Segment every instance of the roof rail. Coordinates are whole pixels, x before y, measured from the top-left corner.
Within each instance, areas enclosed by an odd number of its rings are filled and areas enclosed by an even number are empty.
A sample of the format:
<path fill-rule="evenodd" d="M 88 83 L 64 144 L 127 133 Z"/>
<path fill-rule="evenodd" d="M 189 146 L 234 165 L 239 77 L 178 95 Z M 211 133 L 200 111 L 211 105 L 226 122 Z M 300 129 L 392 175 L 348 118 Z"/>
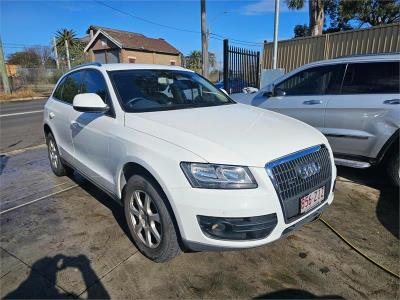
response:
<path fill-rule="evenodd" d="M 373 53 L 361 54 L 345 55 L 334 58 L 334 59 L 347 58 L 356 57 L 373 56 L 390 55 L 399 55 L 400 53 L 400 52 L 386 52 L 384 53 Z"/>
<path fill-rule="evenodd" d="M 102 66 L 102 64 L 98 62 L 89 62 L 91 63 L 87 63 L 76 66 L 70 69 L 71 70 L 73 70 L 81 67 L 90 66 L 98 66 L 98 67 Z"/>

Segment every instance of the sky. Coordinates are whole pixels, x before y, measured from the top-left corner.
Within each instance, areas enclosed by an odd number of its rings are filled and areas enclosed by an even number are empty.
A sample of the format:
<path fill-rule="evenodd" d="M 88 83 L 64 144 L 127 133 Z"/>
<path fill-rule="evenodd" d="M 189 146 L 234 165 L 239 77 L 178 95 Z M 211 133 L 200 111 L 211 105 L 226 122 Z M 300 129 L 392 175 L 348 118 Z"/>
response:
<path fill-rule="evenodd" d="M 140 33 L 150 37 L 165 39 L 187 56 L 191 50 L 201 50 L 200 19 L 200 0 L 162 1 L 154 1 L 80 0 L 65 1 L 61 0 L 45 1 L 0 0 L 0 32 L 6 58 L 11 53 L 33 45 L 49 45 L 57 29 L 65 28 L 72 29 L 77 33 L 78 37 L 84 36 L 87 29 L 90 25 L 95 25 Z M 274 0 L 243 1 L 233 0 L 228 1 L 218 0 L 206 0 L 207 26 L 212 34 L 218 35 L 210 39 L 209 51 L 216 53 L 218 61 L 222 61 L 223 37 L 229 38 L 233 45 L 261 51 L 261 45 L 264 40 L 272 41 L 274 21 Z M 293 38 L 293 29 L 296 24 L 308 24 L 308 13 L 306 9 L 298 11 L 289 11 L 286 7 L 285 0 L 281 0 L 281 8 L 279 34 L 279 39 Z"/>

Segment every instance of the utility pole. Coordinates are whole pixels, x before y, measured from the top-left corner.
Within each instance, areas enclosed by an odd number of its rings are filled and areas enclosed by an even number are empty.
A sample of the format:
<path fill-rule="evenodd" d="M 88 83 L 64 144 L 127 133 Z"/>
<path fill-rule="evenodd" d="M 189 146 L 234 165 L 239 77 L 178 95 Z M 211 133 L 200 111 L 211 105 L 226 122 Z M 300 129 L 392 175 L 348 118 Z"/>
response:
<path fill-rule="evenodd" d="M 207 78 L 208 76 L 208 47 L 206 23 L 206 7 L 205 0 L 201 0 L 201 29 L 202 49 L 202 75 Z"/>
<path fill-rule="evenodd" d="M 208 45 L 210 38 L 211 33 L 210 28 L 210 27 L 213 22 L 214 21 L 219 17 L 224 14 L 226 14 L 230 11 L 224 11 L 219 14 L 218 14 L 208 22 L 207 32 L 206 33 L 207 41 L 207 45 Z M 206 61 L 209 63 L 209 60 Z M 207 53 L 208 54 L 209 54 L 208 50 Z M 208 49 L 208 46 L 207 47 Z"/>
<path fill-rule="evenodd" d="M 59 64 L 58 55 L 57 48 L 56 39 L 57 38 L 53 37 L 53 43 L 54 53 L 56 64 L 58 70 L 59 68 Z"/>
<path fill-rule="evenodd" d="M 11 92 L 10 86 L 8 78 L 7 71 L 5 65 L 4 57 L 3 48 L 1 37 L 0 38 L 0 71 L 2 79 L 3 87 L 5 95 L 6 94 L 10 94 Z"/>
<path fill-rule="evenodd" d="M 69 40 L 65 39 L 65 43 L 66 53 L 67 58 L 68 70 L 72 69 L 71 68 L 70 57 L 69 52 L 69 48 L 68 41 Z"/>
<path fill-rule="evenodd" d="M 274 27 L 274 31 L 273 50 L 273 69 L 277 69 L 277 62 L 278 40 L 279 22 L 279 16 L 280 0 L 275 0 L 275 10 Z"/>

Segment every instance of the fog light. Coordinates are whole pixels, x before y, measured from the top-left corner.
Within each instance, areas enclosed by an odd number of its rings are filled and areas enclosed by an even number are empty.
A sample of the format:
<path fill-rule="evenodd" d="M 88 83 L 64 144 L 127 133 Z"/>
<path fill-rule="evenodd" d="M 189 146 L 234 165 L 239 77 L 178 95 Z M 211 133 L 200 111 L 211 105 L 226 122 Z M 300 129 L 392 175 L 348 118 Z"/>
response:
<path fill-rule="evenodd" d="M 269 215 L 239 218 L 226 218 L 203 216 L 197 216 L 198 221 L 202 231 L 207 236 L 214 239 L 235 240 L 248 240 L 261 239 L 267 237 L 275 227 L 277 223 L 277 218 L 276 214 L 269 214 Z"/>
<path fill-rule="evenodd" d="M 225 225 L 222 223 L 215 223 L 217 224 L 213 224 L 211 227 L 212 231 L 216 232 L 220 232 L 225 230 Z"/>

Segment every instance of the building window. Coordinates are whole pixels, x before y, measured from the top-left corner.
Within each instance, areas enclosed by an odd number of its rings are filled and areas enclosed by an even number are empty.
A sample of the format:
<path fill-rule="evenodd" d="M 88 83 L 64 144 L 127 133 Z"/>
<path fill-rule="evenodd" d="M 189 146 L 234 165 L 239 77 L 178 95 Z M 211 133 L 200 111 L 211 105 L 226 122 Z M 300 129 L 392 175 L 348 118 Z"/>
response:
<path fill-rule="evenodd" d="M 134 57 L 128 56 L 128 62 L 131 63 L 136 63 L 136 57 Z"/>
<path fill-rule="evenodd" d="M 109 49 L 111 50 L 94 50 L 95 60 L 96 61 L 100 63 L 119 63 L 119 50 L 115 50 Z"/>
<path fill-rule="evenodd" d="M 176 65 L 176 61 L 174 60 L 170 60 L 170 65 L 175 66 Z"/>

